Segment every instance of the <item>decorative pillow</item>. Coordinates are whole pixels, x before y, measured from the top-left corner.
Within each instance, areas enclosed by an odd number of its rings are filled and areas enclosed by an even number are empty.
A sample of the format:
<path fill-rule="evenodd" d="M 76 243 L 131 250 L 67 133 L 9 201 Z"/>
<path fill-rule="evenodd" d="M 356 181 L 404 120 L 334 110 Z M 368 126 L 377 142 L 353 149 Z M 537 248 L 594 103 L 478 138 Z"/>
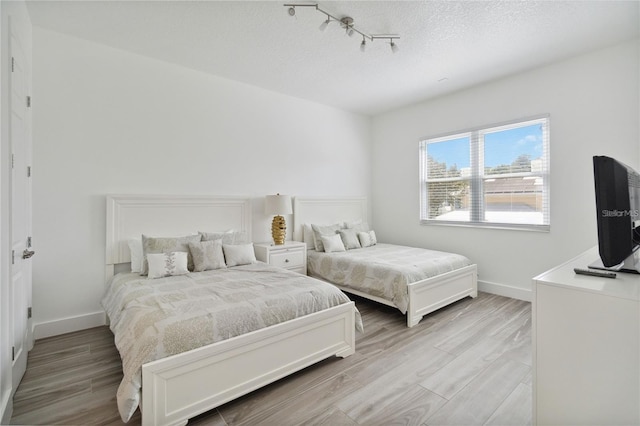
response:
<path fill-rule="evenodd" d="M 255 255 L 254 249 L 252 243 L 248 243 L 246 244 L 239 244 L 231 245 L 223 244 L 223 248 L 226 264 L 229 267 L 248 264 L 254 263 L 257 261 Z"/>
<path fill-rule="evenodd" d="M 332 225 L 318 225 L 312 224 L 311 226 L 313 230 L 314 236 L 314 240 L 315 250 L 320 252 L 324 251 L 323 242 L 322 244 L 321 236 L 325 235 L 326 236 L 335 235 L 338 230 L 342 228 L 341 224 L 337 223 Z"/>
<path fill-rule="evenodd" d="M 310 224 L 303 224 L 303 241 L 307 246 L 307 250 L 315 250 L 314 232 Z"/>
<path fill-rule="evenodd" d="M 148 254 L 178 252 L 178 251 L 187 253 L 188 270 L 193 271 L 193 261 L 189 252 L 189 248 L 188 244 L 191 242 L 201 242 L 201 235 L 191 235 L 182 237 L 164 238 L 155 238 L 142 235 L 143 261 L 141 275 L 147 275 L 148 271 L 148 263 L 147 258 Z"/>
<path fill-rule="evenodd" d="M 339 234 L 335 234 L 328 236 L 322 235 L 321 238 L 324 247 L 324 251 L 328 253 L 335 252 L 342 252 L 346 251 L 345 247 Z"/>
<path fill-rule="evenodd" d="M 344 223 L 344 227 L 348 229 L 353 229 L 357 232 L 365 232 L 370 230 L 369 226 L 367 222 L 362 220 L 363 219 L 356 219 L 358 220 L 351 221 L 347 221 Z"/>
<path fill-rule="evenodd" d="M 131 263 L 131 272 L 135 272 L 139 273 L 142 271 L 143 259 L 143 253 L 142 242 L 141 238 L 136 239 L 128 239 L 128 246 L 130 251 Z"/>
<path fill-rule="evenodd" d="M 357 233 L 355 229 L 342 229 L 338 231 L 338 232 L 346 250 L 361 248 L 361 245 L 359 241 Z"/>
<path fill-rule="evenodd" d="M 148 278 L 151 279 L 177 275 L 183 275 L 189 273 L 187 266 L 187 260 L 188 254 L 185 252 L 172 252 L 170 253 L 166 253 L 148 254 L 147 257 L 149 271 L 148 272 Z"/>
<path fill-rule="evenodd" d="M 377 241 L 375 233 L 373 230 L 369 230 L 371 231 L 363 232 L 359 232 L 358 235 L 359 240 L 362 247 L 368 247 L 377 244 Z"/>
<path fill-rule="evenodd" d="M 189 243 L 189 248 L 194 264 L 194 272 L 199 272 L 209 270 L 224 268 L 226 267 L 222 245 L 223 247 L 223 239 L 216 239 L 216 240 L 197 242 L 199 243 Z"/>
<path fill-rule="evenodd" d="M 202 237 L 202 241 L 222 240 L 222 244 L 240 244 L 247 243 L 247 236 L 245 232 L 239 231 L 229 230 L 224 232 L 205 232 L 199 231 L 199 233 Z"/>

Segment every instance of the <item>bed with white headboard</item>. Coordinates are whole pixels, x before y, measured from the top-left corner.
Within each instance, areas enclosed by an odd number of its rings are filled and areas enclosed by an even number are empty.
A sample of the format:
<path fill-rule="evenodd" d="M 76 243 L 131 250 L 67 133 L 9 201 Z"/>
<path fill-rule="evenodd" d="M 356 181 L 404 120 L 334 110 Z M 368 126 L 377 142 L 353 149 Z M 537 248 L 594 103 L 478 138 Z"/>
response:
<path fill-rule="evenodd" d="M 406 308 L 407 326 L 411 327 L 417 324 L 427 314 L 468 296 L 477 297 L 477 265 L 471 264 L 431 277 L 408 283 L 407 288 L 408 303 Z M 294 197 L 294 241 L 304 241 L 306 233 L 302 225 L 315 224 L 324 225 L 349 222 L 371 222 L 368 212 L 368 202 L 366 197 Z M 399 307 L 389 300 L 348 285 L 332 282 L 336 286 L 348 293 L 354 294 L 393 307 Z M 365 249 L 359 250 L 347 250 L 346 254 L 340 253 L 340 259 L 344 262 L 351 261 L 347 255 L 351 251 L 362 256 Z M 325 279 L 310 268 L 313 250 L 308 250 L 309 258 L 308 270 L 310 275 L 320 279 Z"/>
<path fill-rule="evenodd" d="M 186 424 L 188 419 L 331 356 L 347 357 L 355 352 L 355 307 L 352 301 L 337 306 L 222 341 L 147 363 L 142 365 L 142 392 L 141 401 L 142 423 L 146 425 Z M 127 241 L 143 234 L 169 237 L 192 234 L 202 230 L 224 230 L 231 229 L 244 232 L 251 238 L 251 199 L 244 197 L 141 195 L 107 195 L 106 200 L 107 213 L 106 236 L 106 275 L 108 279 L 121 270 L 127 271 L 130 257 Z"/>

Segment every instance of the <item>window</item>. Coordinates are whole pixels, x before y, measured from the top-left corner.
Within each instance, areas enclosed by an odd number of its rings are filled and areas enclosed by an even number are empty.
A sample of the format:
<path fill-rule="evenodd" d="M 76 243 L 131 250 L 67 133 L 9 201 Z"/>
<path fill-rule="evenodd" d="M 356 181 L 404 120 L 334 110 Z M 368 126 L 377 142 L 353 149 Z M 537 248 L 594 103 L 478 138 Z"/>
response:
<path fill-rule="evenodd" d="M 422 140 L 420 144 L 421 208 L 421 222 L 428 224 L 469 225 L 528 229 L 548 231 L 550 226 L 549 189 L 549 117 L 537 118 L 463 132 Z"/>

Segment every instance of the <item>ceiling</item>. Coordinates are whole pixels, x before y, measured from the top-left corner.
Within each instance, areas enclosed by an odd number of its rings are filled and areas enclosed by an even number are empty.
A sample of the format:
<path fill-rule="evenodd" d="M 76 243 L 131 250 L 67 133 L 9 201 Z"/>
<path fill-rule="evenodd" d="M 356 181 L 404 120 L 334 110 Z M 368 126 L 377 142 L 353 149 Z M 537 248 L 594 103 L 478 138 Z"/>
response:
<path fill-rule="evenodd" d="M 27 5 L 34 25 L 273 91 L 367 115 L 374 115 L 562 59 L 640 37 L 640 1 L 319 1 L 319 6 L 336 17 L 352 16 L 356 28 L 367 34 L 399 34 L 398 52 L 392 54 L 388 41 L 374 40 L 363 53 L 359 50 L 362 36 L 348 37 L 336 22 L 323 31 L 318 28 L 327 17 L 312 7 L 297 8 L 295 16 L 290 16 L 284 3 L 302 3 L 287 0 L 279 1 L 40 1 L 28 0 Z"/>

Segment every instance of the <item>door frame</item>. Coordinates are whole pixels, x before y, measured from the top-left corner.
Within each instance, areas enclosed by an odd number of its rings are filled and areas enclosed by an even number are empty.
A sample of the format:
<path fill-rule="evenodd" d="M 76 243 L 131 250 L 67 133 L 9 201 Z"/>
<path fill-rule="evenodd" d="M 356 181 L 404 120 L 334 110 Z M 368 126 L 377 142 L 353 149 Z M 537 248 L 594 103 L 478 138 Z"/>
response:
<path fill-rule="evenodd" d="M 13 339 L 13 334 L 11 316 L 10 287 L 11 273 L 11 249 L 12 245 L 10 216 L 11 210 L 11 155 L 10 126 L 11 114 L 9 97 L 5 95 L 10 91 L 11 54 L 10 39 L 12 32 L 19 34 L 25 58 L 25 65 L 28 70 L 27 85 L 31 89 L 32 63 L 32 27 L 29 14 L 24 0 L 12 2 L 0 1 L 0 91 L 3 95 L 0 99 L 0 236 L 0 424 L 8 424 L 11 418 L 13 410 L 12 397 L 15 390 L 13 386 L 11 350 Z M 32 323 L 27 322 L 27 335 L 29 340 L 26 344 L 27 349 L 31 349 L 33 342 Z M 31 121 L 28 138 L 32 138 L 33 123 Z M 30 299 L 31 289 L 28 289 Z"/>

